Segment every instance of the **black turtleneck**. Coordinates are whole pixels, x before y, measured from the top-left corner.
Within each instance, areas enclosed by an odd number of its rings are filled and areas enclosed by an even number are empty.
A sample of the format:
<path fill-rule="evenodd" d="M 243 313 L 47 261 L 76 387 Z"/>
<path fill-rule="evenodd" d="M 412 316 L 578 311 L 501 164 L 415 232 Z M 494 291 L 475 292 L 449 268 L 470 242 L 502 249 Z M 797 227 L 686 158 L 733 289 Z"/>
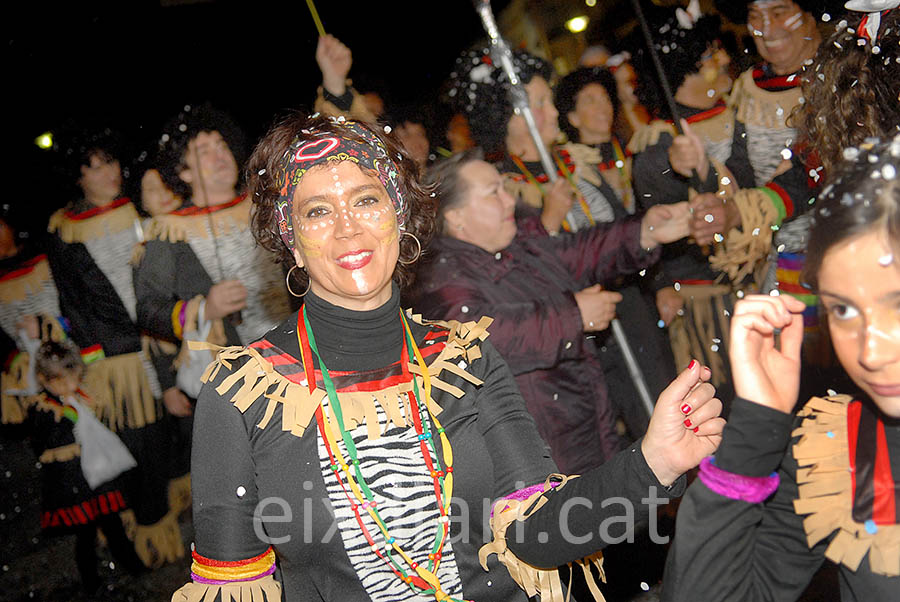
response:
<path fill-rule="evenodd" d="M 403 328 L 400 318 L 400 293 L 396 284 L 392 284 L 392 294 L 390 299 L 380 307 L 367 311 L 354 311 L 334 305 L 309 292 L 303 299 L 320 356 L 329 370 L 344 371 L 363 371 L 381 368 L 399 360 L 403 341 Z M 296 331 L 296 317 L 292 317 L 280 327 L 276 328 L 267 337 L 272 343 L 296 357 L 300 357 Z"/>

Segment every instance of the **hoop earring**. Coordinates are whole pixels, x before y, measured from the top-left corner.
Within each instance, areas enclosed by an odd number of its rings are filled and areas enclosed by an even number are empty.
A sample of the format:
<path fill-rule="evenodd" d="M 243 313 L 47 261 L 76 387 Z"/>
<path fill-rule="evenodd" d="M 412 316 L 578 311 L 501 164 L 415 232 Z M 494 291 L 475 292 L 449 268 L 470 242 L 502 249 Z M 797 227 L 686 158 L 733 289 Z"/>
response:
<path fill-rule="evenodd" d="M 308 285 L 306 290 L 301 294 L 297 294 L 291 289 L 290 282 L 290 278 L 293 271 L 301 266 L 295 265 L 290 268 L 286 276 L 285 280 L 287 289 L 291 295 L 298 298 L 302 298 L 304 296 L 309 292 L 311 285 L 311 281 L 308 277 Z"/>
<path fill-rule="evenodd" d="M 398 258 L 398 263 L 405 265 L 410 265 L 415 263 L 419 258 L 421 256 L 422 250 L 421 244 L 418 238 L 413 234 L 405 230 L 401 234 L 401 239 L 403 235 L 407 235 L 413 238 L 417 245 L 417 252 L 413 258 L 408 261 L 404 261 Z"/>

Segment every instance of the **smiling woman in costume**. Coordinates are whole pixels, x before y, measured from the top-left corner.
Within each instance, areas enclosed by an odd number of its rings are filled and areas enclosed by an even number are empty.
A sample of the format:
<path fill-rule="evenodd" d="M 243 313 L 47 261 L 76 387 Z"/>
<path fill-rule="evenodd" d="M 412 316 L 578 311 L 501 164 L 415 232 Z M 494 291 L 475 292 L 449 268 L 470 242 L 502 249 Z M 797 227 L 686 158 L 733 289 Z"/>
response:
<path fill-rule="evenodd" d="M 676 541 L 668 559 L 664 600 L 795 600 L 826 558 L 839 565 L 842 600 L 886 600 L 896 598 L 900 583 L 900 293 L 900 138 L 870 141 L 844 155 L 852 159 L 836 170 L 817 203 L 805 269 L 806 280 L 818 292 L 837 358 L 856 385 L 855 393 L 811 398 L 795 418 L 792 412 L 798 397 L 804 304 L 791 296 L 751 296 L 737 303 L 732 323 L 731 357 L 737 395 L 722 445 L 714 458 L 702 461 L 699 478 L 691 487 L 679 510 Z"/>
<path fill-rule="evenodd" d="M 556 472 L 505 363 L 487 340 L 489 317 L 476 322 L 426 322 L 399 307 L 399 287 L 411 282 L 411 267 L 434 229 L 433 200 L 418 183 L 415 163 L 381 132 L 359 122 L 292 116 L 275 126 L 258 145 L 249 167 L 256 239 L 291 266 L 290 289 L 305 293 L 302 310 L 249 346 L 223 349 L 210 367 L 197 405 L 192 469 L 196 536 L 192 580 L 172 600 L 219 599 L 242 592 L 270 600 L 522 600 L 539 592 L 545 601 L 563 600 L 557 566 L 576 559 L 597 560 L 604 542 L 596 535 L 580 546 L 566 543 L 559 516 L 563 502 L 576 496 L 599 503 L 572 506 L 568 523 L 593 532 L 615 510 L 600 508 L 599 500 L 621 495 L 635 501 L 637 520 L 647 519 L 648 507 L 639 503 L 652 485 L 663 499 L 679 494 L 684 480 L 681 474 L 714 449 L 723 424 L 706 369 L 695 363 L 663 394 L 645 439 L 595 471 L 578 478 L 551 475 Z M 491 542 L 485 541 L 483 520 L 495 501 Z M 691 405 L 697 431 L 684 427 L 683 405 Z M 517 519 L 523 524 L 506 540 L 506 528 Z M 528 514 L 539 497 L 544 505 Z"/>

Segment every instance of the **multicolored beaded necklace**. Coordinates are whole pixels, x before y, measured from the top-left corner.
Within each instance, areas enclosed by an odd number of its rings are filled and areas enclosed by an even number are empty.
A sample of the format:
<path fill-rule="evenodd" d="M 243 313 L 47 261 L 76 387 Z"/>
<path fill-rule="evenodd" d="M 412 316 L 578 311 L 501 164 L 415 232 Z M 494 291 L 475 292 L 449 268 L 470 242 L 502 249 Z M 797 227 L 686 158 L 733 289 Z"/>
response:
<path fill-rule="evenodd" d="M 405 583 L 417 594 L 432 595 L 437 601 L 464 602 L 451 597 L 442 590 L 437 575 L 444 545 L 449 536 L 449 511 L 453 487 L 452 448 L 442 426 L 424 399 L 430 400 L 431 382 L 424 359 L 413 338 L 406 318 L 401 310 L 400 318 L 404 331 L 404 342 L 401 352 L 401 368 L 405 377 L 413 382 L 413 391 L 407 392 L 409 400 L 408 413 L 412 419 L 426 467 L 433 481 L 439 516 L 432 550 L 427 559 L 427 567 L 413 560 L 390 534 L 386 524 L 379 514 L 376 500 L 361 471 L 355 442 L 346 428 L 336 388 L 318 350 L 304 305 L 298 316 L 297 330 L 302 362 L 310 392 L 314 391 L 316 384 L 313 355 L 317 358 L 329 404 L 330 416 L 326 416 L 321 403 L 315 412 L 318 428 L 331 462 L 330 467 L 348 500 L 360 529 L 373 551 L 399 579 Z M 360 510 L 366 511 L 379 529 L 388 546 L 380 549 L 362 519 Z M 410 350 L 421 368 L 425 397 L 421 395 L 416 380 L 409 371 Z M 432 422 L 440 439 L 444 466 L 434 465 L 431 454 L 438 458 L 431 427 Z M 338 446 L 332 425 L 335 421 L 350 459 L 349 463 Z M 430 420 L 422 419 L 426 411 Z"/>
<path fill-rule="evenodd" d="M 554 151 L 553 156 L 559 171 L 567 180 L 575 194 L 581 209 L 591 226 L 595 225 L 595 221 L 593 217 L 589 206 L 579 188 L 573 174 L 558 153 Z M 530 171 L 520 157 L 514 155 L 510 155 L 513 162 L 531 184 L 535 186 L 541 191 L 541 195 L 545 196 L 546 193 L 541 183 Z M 565 219 L 562 225 L 564 230 L 571 231 L 571 227 Z"/>

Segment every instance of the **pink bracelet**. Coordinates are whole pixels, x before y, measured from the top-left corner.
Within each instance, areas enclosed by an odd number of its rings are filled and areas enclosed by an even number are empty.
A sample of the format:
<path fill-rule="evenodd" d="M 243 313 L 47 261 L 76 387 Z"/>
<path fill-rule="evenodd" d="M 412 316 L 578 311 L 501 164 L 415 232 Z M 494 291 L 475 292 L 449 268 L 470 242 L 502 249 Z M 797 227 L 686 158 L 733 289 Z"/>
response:
<path fill-rule="evenodd" d="M 766 477 L 752 477 L 731 473 L 721 469 L 715 466 L 715 458 L 711 456 L 703 459 L 700 465 L 699 478 L 711 491 L 727 498 L 745 501 L 749 503 L 761 503 L 776 491 L 780 483 L 780 479 L 777 471 Z"/>

